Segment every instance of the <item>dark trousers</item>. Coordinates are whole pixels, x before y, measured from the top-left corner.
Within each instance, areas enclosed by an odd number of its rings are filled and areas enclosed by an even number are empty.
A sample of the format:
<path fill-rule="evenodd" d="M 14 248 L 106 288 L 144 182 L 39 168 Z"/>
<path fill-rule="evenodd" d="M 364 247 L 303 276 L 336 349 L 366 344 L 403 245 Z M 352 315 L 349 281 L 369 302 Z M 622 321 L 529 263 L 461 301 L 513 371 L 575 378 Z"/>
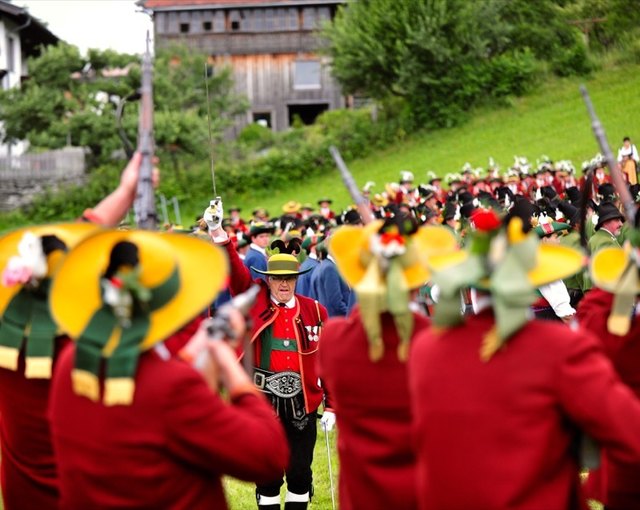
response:
<path fill-rule="evenodd" d="M 306 416 L 306 425 L 300 430 L 298 425 L 293 421 L 280 418 L 286 433 L 290 450 L 289 466 L 286 472 L 287 490 L 295 494 L 304 494 L 312 491 L 312 473 L 311 468 L 317 433 L 317 414 L 314 412 Z M 270 497 L 279 495 L 280 489 L 284 482 L 283 477 L 267 484 L 257 486 L 257 493 Z"/>

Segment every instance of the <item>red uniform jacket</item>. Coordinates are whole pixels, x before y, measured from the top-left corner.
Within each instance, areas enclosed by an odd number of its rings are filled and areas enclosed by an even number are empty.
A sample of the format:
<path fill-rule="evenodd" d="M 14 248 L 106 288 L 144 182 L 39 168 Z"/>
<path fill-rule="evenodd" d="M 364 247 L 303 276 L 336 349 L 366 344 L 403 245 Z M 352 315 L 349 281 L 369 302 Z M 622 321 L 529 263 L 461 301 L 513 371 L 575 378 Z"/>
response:
<path fill-rule="evenodd" d="M 636 396 L 640 397 L 640 320 L 636 317 L 628 334 L 622 338 L 607 332 L 607 321 L 613 302 L 613 295 L 600 289 L 593 289 L 581 300 L 577 313 L 580 324 L 598 337 L 622 380 L 629 386 Z M 603 451 L 602 470 L 596 474 L 595 479 L 603 484 L 603 493 L 593 495 L 607 504 L 607 509 L 615 510 L 640 508 L 640 467 L 617 462 Z"/>
<path fill-rule="evenodd" d="M 319 383 L 317 367 L 317 355 L 319 345 L 323 338 L 322 329 L 328 317 L 327 311 L 319 302 L 300 295 L 295 295 L 300 309 L 298 327 L 295 331 L 305 405 L 307 413 L 315 412 L 323 399 L 323 389 Z M 252 321 L 251 342 L 255 347 L 255 352 L 260 353 L 260 333 L 275 321 L 279 311 L 270 298 L 270 293 L 267 283 L 261 279 L 252 280 L 249 269 L 245 266 L 231 243 L 223 244 L 227 251 L 231 270 L 230 275 L 230 290 L 232 295 L 237 295 L 245 291 L 254 283 L 259 284 L 261 289 L 250 312 Z M 318 340 L 313 338 L 316 334 L 306 328 L 317 327 Z M 331 408 L 327 396 L 325 403 L 325 408 Z"/>
<path fill-rule="evenodd" d="M 211 391 L 200 375 L 189 365 L 175 358 L 164 359 L 153 349 L 140 355 L 136 378 L 134 400 L 131 406 L 105 406 L 75 394 L 71 386 L 71 373 L 75 349 L 72 345 L 61 354 L 53 381 L 50 402 L 51 430 L 58 463 L 61 508 L 72 510 L 119 508 L 157 509 L 164 508 L 189 510 L 227 508 L 220 479 L 223 473 L 245 480 L 265 482 L 278 476 L 286 466 L 289 454 L 286 437 L 269 404 L 261 396 L 250 393 L 241 394 L 229 405 Z"/>
<path fill-rule="evenodd" d="M 368 352 L 368 342 L 362 323 L 358 305 L 347 318 L 337 317 L 330 319 L 325 329 L 322 347 L 319 356 L 321 376 L 331 395 L 338 426 L 338 451 L 340 459 L 339 496 L 341 510 L 375 509 L 412 510 L 417 507 L 415 456 L 412 449 L 410 429 L 411 419 L 406 363 L 399 361 L 397 356 L 398 336 L 390 314 L 381 315 L 384 346 L 384 356 L 379 362 L 371 362 Z M 428 327 L 428 319 L 415 314 L 414 335 Z"/>
<path fill-rule="evenodd" d="M 51 380 L 47 379 L 27 379 L 24 375 L 25 363 L 24 356 L 21 352 L 17 372 L 0 368 L 0 439 L 2 463 L 2 494 L 5 510 L 20 509 L 58 509 L 58 487 L 56 465 L 47 416 L 47 410 Z M 54 371 L 57 351 L 70 340 L 65 337 L 59 337 L 56 341 L 56 355 L 54 355 Z"/>
<path fill-rule="evenodd" d="M 640 464 L 640 403 L 618 377 L 595 337 L 584 331 L 573 332 L 563 324 L 546 321 L 531 321 L 510 339 L 506 345 L 487 362 L 481 361 L 479 353 L 483 336 L 496 323 L 490 311 L 470 318 L 463 325 L 439 334 L 429 330 L 416 338 L 409 359 L 409 376 L 418 464 L 418 489 L 420 508 L 432 510 L 466 509 L 483 510 L 563 510 L 580 508 L 578 458 L 573 454 L 579 428 L 608 448 L 612 457 L 621 462 Z"/>

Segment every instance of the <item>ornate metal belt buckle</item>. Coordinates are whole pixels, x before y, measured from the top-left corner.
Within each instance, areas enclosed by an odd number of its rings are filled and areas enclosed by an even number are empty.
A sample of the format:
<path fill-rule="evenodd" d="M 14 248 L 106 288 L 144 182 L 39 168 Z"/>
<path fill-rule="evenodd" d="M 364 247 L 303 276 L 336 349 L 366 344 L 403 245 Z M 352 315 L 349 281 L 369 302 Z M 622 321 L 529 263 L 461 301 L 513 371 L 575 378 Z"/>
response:
<path fill-rule="evenodd" d="M 296 372 L 288 371 L 284 371 L 266 377 L 265 387 L 272 393 L 277 396 L 283 398 L 290 398 L 295 396 L 301 392 L 302 388 L 300 376 Z"/>

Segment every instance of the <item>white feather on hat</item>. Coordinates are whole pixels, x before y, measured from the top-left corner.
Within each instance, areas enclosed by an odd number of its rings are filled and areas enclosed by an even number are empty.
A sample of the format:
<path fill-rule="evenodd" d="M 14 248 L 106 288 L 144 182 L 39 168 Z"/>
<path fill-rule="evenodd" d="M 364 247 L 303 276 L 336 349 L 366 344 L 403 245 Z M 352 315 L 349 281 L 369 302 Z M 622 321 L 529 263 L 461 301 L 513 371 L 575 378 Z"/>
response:
<path fill-rule="evenodd" d="M 400 182 L 413 182 L 414 178 L 414 177 L 413 173 L 409 171 L 404 170 L 400 172 Z"/>

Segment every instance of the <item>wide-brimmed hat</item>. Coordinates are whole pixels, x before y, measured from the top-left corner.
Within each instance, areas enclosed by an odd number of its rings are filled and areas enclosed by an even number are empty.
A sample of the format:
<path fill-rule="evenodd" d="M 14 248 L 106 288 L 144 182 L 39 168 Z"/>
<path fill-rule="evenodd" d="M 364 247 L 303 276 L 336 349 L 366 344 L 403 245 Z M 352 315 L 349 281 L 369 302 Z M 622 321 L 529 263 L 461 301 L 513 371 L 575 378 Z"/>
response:
<path fill-rule="evenodd" d="M 318 205 L 320 205 L 325 202 L 330 204 L 333 202 L 332 199 L 326 197 L 319 199 L 317 202 Z"/>
<path fill-rule="evenodd" d="M 301 203 L 296 201 L 289 201 L 283 205 L 282 209 L 285 214 L 294 214 L 299 212 L 301 208 Z"/>
<path fill-rule="evenodd" d="M 261 216 L 268 217 L 269 215 L 268 211 L 264 208 L 257 208 L 252 211 L 252 215 L 255 216 Z"/>
<path fill-rule="evenodd" d="M 532 287 L 537 288 L 555 281 L 564 279 L 575 274 L 581 269 L 585 262 L 583 254 L 576 250 L 559 245 L 541 243 L 534 245 L 536 248 L 533 254 L 534 263 L 531 268 L 527 270 L 527 278 Z M 472 255 L 470 250 L 461 250 L 457 252 L 445 255 L 434 255 L 429 258 L 428 265 L 433 272 L 440 272 L 444 269 L 452 267 L 462 263 L 469 259 Z M 488 277 L 484 276 L 469 285 L 485 291 L 491 291 L 491 283 Z M 523 234 L 522 240 L 515 241 L 514 244 L 523 242 L 527 237 Z"/>
<path fill-rule="evenodd" d="M 584 255 L 579 251 L 560 245 L 541 243 L 534 232 L 525 233 L 522 217 L 517 216 L 511 217 L 506 229 L 501 228 L 501 218 L 492 210 L 477 210 L 472 218 L 476 230 L 469 234 L 464 250 L 445 255 L 435 255 L 429 258 L 428 265 L 434 273 L 433 281 L 440 286 L 440 295 L 433 319 L 435 328 L 447 328 L 459 324 L 463 319 L 459 311 L 459 291 L 466 287 L 473 287 L 491 293 L 497 325 L 485 335 L 481 349 L 481 358 L 488 361 L 529 319 L 529 308 L 538 297 L 535 289 L 546 284 L 569 277 L 578 272 L 584 266 Z"/>
<path fill-rule="evenodd" d="M 541 238 L 570 229 L 570 224 L 554 221 L 540 221 L 534 229 L 535 233 Z"/>
<path fill-rule="evenodd" d="M 599 206 L 597 211 L 598 215 L 598 222 L 595 227 L 596 231 L 600 229 L 603 225 L 606 222 L 613 219 L 619 219 L 624 222 L 625 218 L 618 208 L 611 202 L 602 202 Z"/>
<path fill-rule="evenodd" d="M 222 250 L 197 238 L 182 235 L 133 230 L 135 231 L 105 231 L 89 237 L 75 247 L 64 260 L 53 282 L 50 297 L 51 312 L 56 322 L 77 342 L 75 368 L 72 374 L 74 391 L 95 401 L 99 399 L 99 377 L 103 359 L 105 363 L 105 379 L 104 401 L 105 405 L 128 404 L 133 400 L 135 371 L 139 354 L 172 335 L 208 307 L 226 283 L 228 272 L 227 260 Z"/>
<path fill-rule="evenodd" d="M 314 268 L 309 268 L 300 272 L 299 268 L 300 264 L 298 258 L 291 254 L 287 253 L 277 253 L 270 256 L 267 262 L 267 270 L 265 271 L 252 267 L 250 268 L 259 273 L 270 276 L 297 276 L 305 273 Z"/>
<path fill-rule="evenodd" d="M 593 285 L 615 295 L 607 322 L 607 327 L 610 333 L 620 336 L 626 335 L 630 329 L 632 314 L 628 313 L 636 303 L 637 296 L 640 292 L 640 278 L 637 259 L 633 256 L 633 252 L 636 248 L 627 243 L 624 247 L 608 247 L 600 249 L 591 257 L 589 267 L 590 275 Z"/>
<path fill-rule="evenodd" d="M 251 224 L 248 234 L 247 234 L 249 238 L 253 238 L 253 237 L 264 233 L 273 234 L 275 231 L 275 227 L 272 223 L 268 222 L 255 222 Z"/>
<path fill-rule="evenodd" d="M 25 378 L 49 378 L 51 374 L 52 359 L 55 337 L 58 329 L 50 314 L 48 302 L 51 279 L 58 269 L 67 251 L 83 238 L 100 228 L 94 223 L 77 223 L 45 225 L 22 228 L 9 233 L 0 238 L 0 269 L 3 273 L 0 288 L 0 367 L 17 371 L 19 354 L 26 339 L 25 354 Z"/>
<path fill-rule="evenodd" d="M 413 319 L 409 306 L 409 290 L 417 288 L 427 283 L 431 276 L 425 261 L 434 253 L 448 253 L 457 249 L 457 242 L 450 230 L 439 226 L 418 227 L 414 219 L 408 216 L 399 216 L 385 221 L 376 220 L 363 227 L 347 226 L 339 227 L 330 237 L 329 250 L 344 281 L 355 290 L 360 306 L 362 318 L 369 342 L 371 359 L 379 360 L 383 353 L 383 345 L 380 313 L 387 312 L 392 314 L 401 339 L 398 352 L 399 359 L 406 359 L 409 341 L 413 328 Z"/>

